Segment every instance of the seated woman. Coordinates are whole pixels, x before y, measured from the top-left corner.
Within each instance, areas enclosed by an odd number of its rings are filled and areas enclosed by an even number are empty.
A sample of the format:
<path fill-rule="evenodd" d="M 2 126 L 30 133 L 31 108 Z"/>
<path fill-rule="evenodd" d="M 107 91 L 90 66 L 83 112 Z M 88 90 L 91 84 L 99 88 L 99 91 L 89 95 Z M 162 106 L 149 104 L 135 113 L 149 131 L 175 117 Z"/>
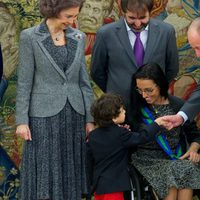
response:
<path fill-rule="evenodd" d="M 200 131 L 197 129 L 195 121 L 173 129 L 169 131 L 163 128 L 156 140 L 142 145 L 138 146 L 137 151 L 132 154 L 132 163 L 146 179 L 154 189 L 159 197 L 165 200 L 192 200 L 193 189 L 200 189 L 200 165 L 198 151 L 200 147 Z M 132 82 L 131 108 L 128 115 L 128 120 L 132 125 L 136 132 L 145 124 L 152 123 L 156 118 L 164 115 L 175 114 L 184 103 L 182 100 L 174 96 L 168 95 L 168 83 L 162 69 L 156 63 L 149 63 L 139 68 L 137 72 L 133 75 Z M 187 152 L 184 148 L 186 139 L 187 139 L 188 145 Z"/>

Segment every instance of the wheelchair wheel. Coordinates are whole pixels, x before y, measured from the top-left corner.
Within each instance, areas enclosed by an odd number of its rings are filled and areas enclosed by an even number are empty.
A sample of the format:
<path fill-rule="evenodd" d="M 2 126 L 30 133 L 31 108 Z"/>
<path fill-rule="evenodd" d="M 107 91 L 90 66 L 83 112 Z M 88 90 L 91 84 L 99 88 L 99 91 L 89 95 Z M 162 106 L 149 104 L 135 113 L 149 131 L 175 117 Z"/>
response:
<path fill-rule="evenodd" d="M 131 195 L 131 200 L 142 200 L 142 198 L 141 187 L 139 178 L 138 174 L 133 166 L 130 166 L 129 168 L 129 172 L 131 184 L 131 190 L 132 188 L 131 192 L 130 197 Z"/>
<path fill-rule="evenodd" d="M 132 188 L 131 194 L 129 199 L 132 200 L 159 200 L 159 199 L 157 195 L 153 189 L 140 173 L 135 168 L 134 166 L 129 166 L 129 172 L 131 184 L 131 190 Z"/>

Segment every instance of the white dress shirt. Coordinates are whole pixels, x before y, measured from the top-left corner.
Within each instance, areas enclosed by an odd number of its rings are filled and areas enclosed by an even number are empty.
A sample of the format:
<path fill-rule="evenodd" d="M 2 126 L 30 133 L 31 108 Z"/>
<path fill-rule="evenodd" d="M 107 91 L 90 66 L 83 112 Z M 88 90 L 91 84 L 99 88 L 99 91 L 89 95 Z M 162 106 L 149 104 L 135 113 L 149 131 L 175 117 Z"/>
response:
<path fill-rule="evenodd" d="M 130 43 L 132 47 L 132 49 L 134 48 L 134 44 L 135 44 L 136 37 L 134 33 L 128 25 L 125 19 L 124 19 L 128 34 L 128 35 L 130 42 Z M 146 47 L 148 34 L 148 30 L 149 26 L 148 24 L 145 29 L 143 31 L 142 30 L 140 34 L 140 38 L 142 42 L 144 49 L 145 51 Z"/>

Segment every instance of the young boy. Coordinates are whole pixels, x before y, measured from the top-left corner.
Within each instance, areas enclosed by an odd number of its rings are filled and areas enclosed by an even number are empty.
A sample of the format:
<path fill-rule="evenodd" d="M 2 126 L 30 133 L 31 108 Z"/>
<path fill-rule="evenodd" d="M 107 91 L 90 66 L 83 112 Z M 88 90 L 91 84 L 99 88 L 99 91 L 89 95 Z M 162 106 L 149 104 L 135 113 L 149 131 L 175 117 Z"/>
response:
<path fill-rule="evenodd" d="M 90 182 L 92 187 L 92 192 L 94 192 L 94 200 L 124 200 L 123 192 L 131 189 L 129 176 L 127 168 L 128 168 L 128 154 L 129 148 L 149 141 L 154 139 L 155 134 L 161 130 L 160 125 L 162 125 L 162 121 L 160 119 L 156 119 L 155 122 L 145 127 L 140 133 L 134 132 L 129 131 L 127 128 L 121 127 L 118 124 L 124 123 L 125 117 L 125 112 L 121 98 L 117 95 L 109 94 L 104 94 L 98 99 L 94 102 L 91 108 L 91 113 L 97 126 L 97 128 L 90 133 L 88 143 L 88 150 L 87 154 L 88 160 L 88 165 Z"/>

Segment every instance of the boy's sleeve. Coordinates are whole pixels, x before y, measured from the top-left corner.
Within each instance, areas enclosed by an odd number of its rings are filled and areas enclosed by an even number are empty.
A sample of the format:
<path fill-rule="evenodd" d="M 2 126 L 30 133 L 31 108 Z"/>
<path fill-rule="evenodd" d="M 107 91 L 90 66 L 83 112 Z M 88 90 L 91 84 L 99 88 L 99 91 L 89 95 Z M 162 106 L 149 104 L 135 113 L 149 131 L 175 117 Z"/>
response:
<path fill-rule="evenodd" d="M 157 125 L 158 124 L 154 122 L 154 123 L 147 125 L 143 126 L 138 132 L 134 132 L 130 131 L 125 128 L 122 128 L 121 139 L 124 146 L 128 147 L 137 146 L 137 145 L 145 143 L 150 141 L 154 139 L 155 139 L 156 134 L 158 134 L 161 129 L 161 127 Z"/>
<path fill-rule="evenodd" d="M 89 193 L 91 193 L 92 192 L 93 178 L 94 161 L 94 160 L 91 149 L 88 141 L 86 144 L 86 170 L 87 168 L 86 172 L 88 181 Z"/>

